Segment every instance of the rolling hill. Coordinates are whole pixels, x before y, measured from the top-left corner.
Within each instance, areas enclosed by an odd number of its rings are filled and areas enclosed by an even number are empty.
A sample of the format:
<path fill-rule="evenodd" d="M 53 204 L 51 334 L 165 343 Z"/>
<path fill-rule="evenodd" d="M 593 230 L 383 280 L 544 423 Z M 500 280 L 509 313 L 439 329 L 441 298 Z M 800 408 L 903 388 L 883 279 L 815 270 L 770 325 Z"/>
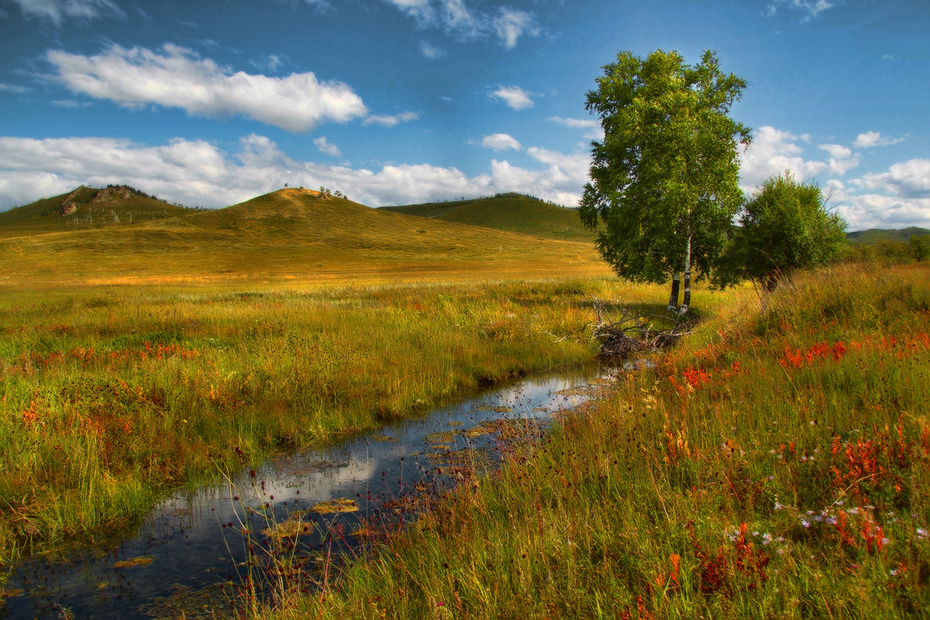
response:
<path fill-rule="evenodd" d="M 93 229 L 134 224 L 163 219 L 197 211 L 173 205 L 125 186 L 114 186 L 98 189 L 81 186 L 71 192 L 39 200 L 30 204 L 0 213 L 0 238 L 22 234 L 56 232 Z"/>
<path fill-rule="evenodd" d="M 578 215 L 577 210 L 553 205 L 534 198 L 518 194 L 508 193 L 486 198 L 382 208 L 384 210 L 431 219 L 473 225 L 529 235 L 542 238 L 590 242 L 594 233 L 584 228 Z"/>
<path fill-rule="evenodd" d="M 890 241 L 907 243 L 911 236 L 915 236 L 930 235 L 930 229 L 914 227 L 896 230 L 882 229 L 871 229 L 847 233 L 847 239 L 852 242 L 862 244 L 873 244 L 883 241 Z"/>
<path fill-rule="evenodd" d="M 371 208 L 343 198 L 297 188 L 276 191 L 221 210 L 191 210 L 156 202 L 143 218 L 134 214 L 130 223 L 125 213 L 142 213 L 140 197 L 118 198 L 113 202 L 80 202 L 76 214 L 89 205 L 105 203 L 110 212 L 108 222 L 69 223 L 60 210 L 65 195 L 10 210 L 0 221 L 0 283 L 14 283 L 24 278 L 51 282 L 134 283 L 142 281 L 175 280 L 196 281 L 243 278 L 334 280 L 349 278 L 361 282 L 484 277 L 559 277 L 569 274 L 610 273 L 589 243 L 543 239 L 520 234 Z M 87 199 L 101 190 L 78 188 L 76 198 Z M 119 201 L 137 201 L 138 210 L 120 209 Z"/>

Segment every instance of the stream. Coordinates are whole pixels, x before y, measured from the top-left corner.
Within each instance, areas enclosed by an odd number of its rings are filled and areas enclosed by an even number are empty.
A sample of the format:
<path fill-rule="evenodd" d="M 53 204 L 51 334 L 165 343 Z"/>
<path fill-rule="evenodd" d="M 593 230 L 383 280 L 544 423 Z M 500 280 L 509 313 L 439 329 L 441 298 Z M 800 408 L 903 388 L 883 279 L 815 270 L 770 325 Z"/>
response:
<path fill-rule="evenodd" d="M 275 523 L 296 524 L 309 534 L 300 536 L 301 547 L 342 550 L 351 547 L 352 533 L 366 519 L 374 519 L 427 485 L 454 484 L 454 478 L 435 474 L 450 469 L 450 454 L 492 455 L 506 425 L 547 425 L 558 413 L 575 408 L 592 397 L 607 377 L 598 368 L 576 369 L 531 377 L 497 386 L 424 414 L 324 448 L 307 448 L 277 457 L 254 469 L 247 467 L 225 483 L 177 493 L 162 501 L 143 522 L 119 542 L 51 560 L 39 556 L 18 564 L 5 587 L 9 596 L 0 606 L 0 618 L 111 618 L 115 619 L 231 617 L 230 592 L 251 573 L 246 563 L 250 538 L 270 540 L 280 532 Z M 335 540 L 331 535 L 333 531 L 346 533 Z"/>

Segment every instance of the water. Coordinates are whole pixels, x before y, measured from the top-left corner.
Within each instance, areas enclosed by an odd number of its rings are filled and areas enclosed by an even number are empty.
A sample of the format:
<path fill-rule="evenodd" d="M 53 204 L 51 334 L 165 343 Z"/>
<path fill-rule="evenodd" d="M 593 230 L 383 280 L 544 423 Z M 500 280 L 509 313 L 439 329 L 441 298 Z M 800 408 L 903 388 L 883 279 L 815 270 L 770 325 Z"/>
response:
<path fill-rule="evenodd" d="M 557 413 L 575 408 L 593 395 L 593 388 L 604 379 L 593 369 L 533 377 L 495 388 L 434 411 L 418 419 L 401 422 L 327 448 L 306 449 L 277 458 L 253 470 L 246 467 L 235 478 L 222 484 L 171 496 L 154 509 L 144 523 L 120 543 L 75 554 L 64 560 L 29 559 L 17 567 L 6 588 L 23 592 L 0 605 L 0 618 L 61 618 L 67 610 L 76 618 L 105 618 L 122 619 L 180 616 L 182 610 L 187 618 L 222 616 L 230 612 L 229 583 L 240 583 L 249 571 L 245 566 L 249 538 L 241 534 L 244 527 L 252 532 L 253 542 L 269 540 L 260 532 L 299 514 L 312 535 L 300 537 L 301 544 L 309 548 L 345 548 L 362 519 L 384 516 L 389 505 L 410 496 L 416 489 L 449 482 L 451 478 L 436 473 L 449 463 L 436 456 L 469 447 L 480 452 L 500 441 L 498 434 L 484 434 L 482 424 L 546 424 Z M 327 515 L 304 512 L 316 504 L 338 499 L 354 502 L 357 511 Z M 321 536 L 336 526 L 348 534 L 332 542 Z"/>

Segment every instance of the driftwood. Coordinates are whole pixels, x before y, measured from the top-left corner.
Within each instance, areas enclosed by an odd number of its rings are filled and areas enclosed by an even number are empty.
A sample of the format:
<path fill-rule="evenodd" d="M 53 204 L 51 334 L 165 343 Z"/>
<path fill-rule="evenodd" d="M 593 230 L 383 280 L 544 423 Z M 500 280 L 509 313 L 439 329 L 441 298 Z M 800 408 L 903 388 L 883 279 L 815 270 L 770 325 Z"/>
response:
<path fill-rule="evenodd" d="M 664 317 L 648 317 L 625 308 L 618 318 L 609 317 L 604 310 L 605 303 L 599 299 L 594 299 L 593 304 L 596 316 L 596 322 L 592 327 L 592 335 L 600 344 L 599 356 L 603 359 L 623 361 L 636 354 L 653 353 L 670 348 L 681 337 L 687 334 L 689 323 L 676 316 L 674 325 L 669 329 L 656 329 L 653 325 L 652 319 L 668 320 Z"/>

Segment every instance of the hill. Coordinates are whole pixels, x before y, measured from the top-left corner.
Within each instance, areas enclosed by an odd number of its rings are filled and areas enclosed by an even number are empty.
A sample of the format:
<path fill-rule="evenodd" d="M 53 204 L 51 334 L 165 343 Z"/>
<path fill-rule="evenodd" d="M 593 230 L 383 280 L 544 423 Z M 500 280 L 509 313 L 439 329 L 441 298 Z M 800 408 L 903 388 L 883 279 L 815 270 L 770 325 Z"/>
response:
<path fill-rule="evenodd" d="M 328 280 L 350 278 L 359 282 L 485 277 L 553 277 L 568 274 L 609 273 L 589 243 L 536 239 L 525 235 L 375 209 L 341 198 L 297 188 L 283 189 L 220 210 L 191 210 L 158 203 L 162 214 L 128 224 L 122 216 L 117 223 L 68 225 L 55 212 L 62 196 L 23 207 L 0 224 L 0 285 L 26 278 L 50 281 L 133 283 L 142 281 L 250 278 Z M 84 199 L 95 191 L 88 188 L 78 188 L 76 198 Z M 34 228 L 26 231 L 24 222 Z"/>
<path fill-rule="evenodd" d="M 576 210 L 547 203 L 538 199 L 518 194 L 508 193 L 491 197 L 449 202 L 431 203 L 394 207 L 383 207 L 382 210 L 433 219 L 514 232 L 542 238 L 581 241 L 591 241 L 594 235 L 583 226 Z"/>
<path fill-rule="evenodd" d="M 81 230 L 130 225 L 167 218 L 196 211 L 170 204 L 127 186 L 111 186 L 99 189 L 81 186 L 71 192 L 44 199 L 0 213 L 0 237 L 28 234 Z"/>
<path fill-rule="evenodd" d="M 847 233 L 847 239 L 851 242 L 868 245 L 877 243 L 881 241 L 908 242 L 911 236 L 930 235 L 930 229 L 915 227 L 894 230 L 890 229 L 871 229 Z"/>

